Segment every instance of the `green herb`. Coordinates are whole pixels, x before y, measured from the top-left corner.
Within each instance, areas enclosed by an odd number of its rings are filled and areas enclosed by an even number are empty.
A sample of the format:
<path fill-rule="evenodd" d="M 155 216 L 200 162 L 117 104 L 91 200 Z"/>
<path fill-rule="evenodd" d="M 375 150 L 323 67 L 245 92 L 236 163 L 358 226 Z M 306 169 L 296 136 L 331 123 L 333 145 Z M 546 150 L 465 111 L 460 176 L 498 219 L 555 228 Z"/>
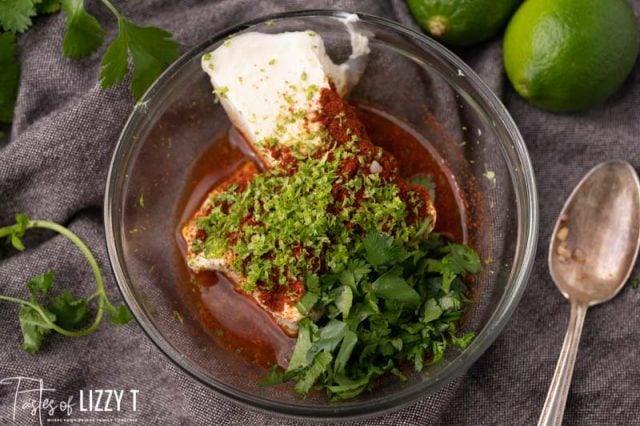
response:
<path fill-rule="evenodd" d="M 12 121 L 13 114 L 18 87 L 20 69 L 16 54 L 16 38 L 14 34 L 10 33 L 2 33 L 0 36 L 0 87 L 3 87 L 0 91 L 0 122 L 8 123 Z"/>
<path fill-rule="evenodd" d="M 466 305 L 470 302 L 464 295 L 467 290 L 462 277 L 480 271 L 481 265 L 479 257 L 469 247 L 443 242 L 437 234 L 433 234 L 418 246 L 403 244 L 383 234 L 372 232 L 363 241 L 358 250 L 352 253 L 350 262 L 341 270 L 331 272 L 320 277 L 310 275 L 305 282 L 307 290 L 317 293 L 313 307 L 305 303 L 307 309 L 320 309 L 328 314 L 314 324 L 308 317 L 300 321 L 298 338 L 287 369 L 283 372 L 274 368 L 263 381 L 262 385 L 274 385 L 290 380 L 296 381 L 295 390 L 304 395 L 313 388 L 325 390 L 332 401 L 352 398 L 372 387 L 374 380 L 387 372 L 403 380 L 407 378 L 399 369 L 404 360 L 411 361 L 416 371 L 422 371 L 425 366 L 441 361 L 449 347 L 465 348 L 475 336 L 473 332 L 458 333 L 458 322 Z M 440 266 L 437 271 L 429 270 L 432 263 Z"/>
<path fill-rule="evenodd" d="M 229 91 L 229 88 L 226 86 L 222 86 L 217 88 L 214 90 L 214 93 L 218 99 L 226 99 Z"/>
<path fill-rule="evenodd" d="M 29 300 L 0 295 L 0 300 L 20 304 L 19 319 L 24 341 L 23 346 L 25 351 L 35 353 L 40 349 L 45 337 L 52 331 L 71 337 L 85 336 L 95 331 L 100 324 L 105 312 L 109 315 L 111 324 L 116 325 L 124 325 L 133 318 L 126 305 L 115 306 L 109 301 L 104 288 L 102 274 L 95 258 L 90 250 L 78 236 L 65 227 L 50 221 L 31 220 L 24 215 L 18 213 L 15 225 L 0 227 L 0 238 L 6 238 L 14 248 L 21 251 L 25 249 L 22 238 L 27 230 L 37 228 L 55 231 L 68 239 L 80 249 L 90 265 L 96 281 L 96 291 L 88 298 L 77 297 L 64 288 L 57 297 L 52 295 L 54 284 L 53 271 L 48 271 L 29 280 L 27 286 L 30 296 Z M 81 329 L 88 316 L 88 305 L 96 299 L 97 307 L 94 322 Z"/>
<path fill-rule="evenodd" d="M 493 170 L 487 169 L 483 174 L 485 178 L 494 183 L 495 183 L 496 175 L 496 174 Z"/>
<path fill-rule="evenodd" d="M 272 58 L 268 63 L 270 65 L 275 65 L 276 61 L 277 60 Z"/>
<path fill-rule="evenodd" d="M 635 277 L 630 280 L 630 284 L 632 289 L 636 289 L 639 287 L 640 281 L 637 277 Z"/>
<path fill-rule="evenodd" d="M 83 0 L 62 0 L 62 9 L 67 16 L 66 29 L 66 33 L 63 42 L 63 54 L 68 57 L 76 59 L 88 56 L 103 44 L 104 31 L 97 20 L 84 9 Z"/>
<path fill-rule="evenodd" d="M 61 0 L 33 0 L 36 5 L 36 10 L 38 14 L 49 14 L 57 12 L 61 9 Z"/>
<path fill-rule="evenodd" d="M 407 207 L 400 197 L 398 186 L 381 180 L 378 175 L 367 175 L 359 170 L 354 178 L 347 179 L 339 174 L 341 159 L 352 158 L 356 161 L 357 155 L 341 147 L 331 151 L 336 159 L 328 160 L 326 156 L 302 159 L 297 164 L 297 172 L 290 177 L 286 169 L 277 167 L 255 177 L 242 192 L 235 185 L 210 199 L 211 213 L 197 221 L 197 226 L 208 234 L 206 241 L 195 243 L 191 249 L 209 258 L 221 258 L 228 252 L 233 254 L 232 270 L 247 278 L 244 289 L 251 292 L 259 282 L 268 285 L 285 285 L 302 277 L 308 272 L 317 272 L 325 266 L 331 271 L 345 269 L 351 254 L 364 244 L 371 264 L 377 266 L 396 260 L 403 253 L 387 236 L 380 236 L 380 241 L 354 239 L 354 233 L 350 228 L 360 229 L 362 233 L 385 228 L 385 233 L 396 235 L 399 243 L 417 242 L 421 224 L 411 225 L 406 224 Z M 332 193 L 335 185 L 342 185 L 351 193 L 361 192 L 360 199 L 349 197 L 337 202 Z M 348 295 L 344 294 L 342 301 L 346 306 Z"/>
<path fill-rule="evenodd" d="M 139 99 L 165 68 L 179 56 L 179 46 L 171 37 L 170 33 L 162 29 L 154 27 L 144 27 L 138 26 L 127 20 L 114 8 L 108 0 L 101 0 L 117 18 L 119 33 L 117 37 L 107 49 L 101 63 L 100 81 L 103 88 L 107 88 L 124 79 L 130 57 L 133 68 L 133 77 L 131 85 L 131 90 L 135 99 Z"/>
<path fill-rule="evenodd" d="M 32 24 L 32 18 L 39 14 L 49 14 L 62 10 L 67 17 L 65 33 L 62 46 L 64 56 L 76 59 L 91 55 L 103 44 L 105 32 L 96 18 L 87 12 L 84 6 L 85 0 L 0 0 L 0 88 L 0 122 L 11 122 L 19 81 L 19 65 L 16 53 L 15 34 L 26 31 Z M 109 0 L 100 0 L 116 17 L 118 25 L 118 34 L 107 50 L 102 59 L 100 77 L 101 87 L 107 88 L 123 80 L 131 64 L 133 75 L 131 86 L 131 92 L 137 101 L 150 85 L 170 63 L 179 56 L 179 46 L 171 37 L 170 33 L 158 28 L 137 26 L 123 17 Z"/>
<path fill-rule="evenodd" d="M 273 364 L 271 369 L 268 375 L 259 380 L 258 383 L 259 386 L 267 387 L 277 385 L 283 383 L 283 376 L 278 370 L 277 364 Z"/>
<path fill-rule="evenodd" d="M 3 0 L 0 4 L 0 26 L 6 31 L 14 33 L 24 31 L 32 25 L 31 18 L 36 15 L 35 0 Z"/>

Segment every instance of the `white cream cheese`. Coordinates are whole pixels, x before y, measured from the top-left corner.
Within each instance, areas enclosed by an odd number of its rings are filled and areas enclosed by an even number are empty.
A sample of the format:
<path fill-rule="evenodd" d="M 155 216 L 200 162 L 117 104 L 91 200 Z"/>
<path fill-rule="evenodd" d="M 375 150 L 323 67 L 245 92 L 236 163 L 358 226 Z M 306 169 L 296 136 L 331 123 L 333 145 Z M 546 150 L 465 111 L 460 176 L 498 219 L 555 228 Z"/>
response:
<path fill-rule="evenodd" d="M 222 46 L 202 56 L 202 68 L 210 76 L 214 91 L 232 122 L 252 146 L 267 168 L 278 162 L 271 156 L 270 147 L 276 145 L 285 146 L 303 154 L 310 152 L 324 141 L 322 125 L 314 120 L 320 108 L 320 91 L 333 85 L 341 95 L 345 94 L 352 79 L 349 73 L 349 63 L 369 52 L 367 37 L 355 31 L 354 24 L 357 20 L 357 15 L 351 15 L 343 20 L 350 34 L 352 46 L 352 54 L 346 64 L 336 65 L 327 54 L 322 38 L 314 31 L 287 32 L 276 34 L 252 32 L 241 34 L 229 39 Z"/>
<path fill-rule="evenodd" d="M 326 140 L 322 123 L 315 119 L 320 109 L 320 91 L 332 85 L 342 95 L 346 94 L 348 88 L 356 83 L 366 63 L 363 59 L 369 52 L 367 37 L 355 31 L 354 24 L 358 19 L 356 15 L 350 15 L 343 19 L 349 33 L 352 46 L 352 53 L 348 61 L 340 65 L 335 64 L 327 54 L 322 38 L 314 31 L 289 32 L 270 34 L 251 32 L 241 34 L 229 39 L 218 48 L 202 56 L 202 67 L 210 77 L 216 94 L 232 123 L 243 135 L 267 168 L 275 165 L 278 160 L 272 157 L 270 148 L 281 145 L 304 155 Z M 207 257 L 204 253 L 194 253 L 191 248 L 197 239 L 197 218 L 208 213 L 206 201 L 182 231 L 183 236 L 188 245 L 188 265 L 194 271 L 212 270 L 226 273 L 240 288 L 245 279 L 233 272 L 230 266 L 233 261 L 231 252 L 220 258 Z M 303 317 L 292 302 L 286 303 L 282 311 L 272 312 L 262 301 L 260 293 L 257 289 L 251 295 L 261 307 L 272 314 L 278 323 L 290 333 L 297 332 L 297 322 Z M 253 163 L 248 163 L 238 174 L 249 173 Z M 221 189 L 214 189 L 209 198 Z"/>

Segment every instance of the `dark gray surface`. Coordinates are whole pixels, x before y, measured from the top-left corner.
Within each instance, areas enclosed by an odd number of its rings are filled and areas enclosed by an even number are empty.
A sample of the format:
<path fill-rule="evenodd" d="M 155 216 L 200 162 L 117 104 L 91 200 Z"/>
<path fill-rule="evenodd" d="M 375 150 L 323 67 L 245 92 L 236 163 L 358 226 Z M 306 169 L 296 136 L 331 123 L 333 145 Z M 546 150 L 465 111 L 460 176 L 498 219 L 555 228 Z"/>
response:
<path fill-rule="evenodd" d="M 511 89 L 502 72 L 500 39 L 495 40 L 458 52 L 485 80 L 503 100 L 517 122 L 528 145 L 538 180 L 541 204 L 541 241 L 532 278 L 516 313 L 498 340 L 462 379 L 437 394 L 391 415 L 368 420 L 366 424 L 534 424 L 539 415 L 567 324 L 569 308 L 547 275 L 546 248 L 554 219 L 575 183 L 594 165 L 606 159 L 625 159 L 640 167 L 638 136 L 640 132 L 640 71 L 637 66 L 623 88 L 603 105 L 581 114 L 553 115 L 527 106 Z M 10 223 L 16 211 L 66 224 L 88 241 L 105 271 L 109 270 L 103 236 L 101 205 L 107 168 L 118 135 L 134 103 L 122 87 L 101 91 L 96 85 L 100 53 L 81 61 L 64 60 L 59 52 L 65 19 L 59 15 L 41 19 L 19 42 L 23 73 L 11 141 L 0 149 L 0 224 Z M 137 419 L 139 424 L 292 424 L 296 423 L 260 415 L 225 401 L 175 368 L 151 343 L 136 324 L 118 329 L 104 326 L 94 335 L 78 340 L 53 337 L 37 357 L 22 352 L 16 307 L 0 303 L 0 379 L 15 376 L 42 378 L 47 386 L 55 388 L 55 399 L 77 394 L 79 389 L 139 389 L 138 412 L 127 411 L 113 417 Z M 566 424 L 637 424 L 640 413 L 640 367 L 636 349 L 640 342 L 639 291 L 627 286 L 615 300 L 589 310 L 565 417 Z M 183 46 L 191 46 L 227 25 L 272 12 L 305 8 L 339 8 L 383 15 L 413 26 L 402 1 L 216 1 L 167 1 L 116 2 L 126 16 L 145 24 L 160 25 L 172 31 Z M 27 239 L 29 250 L 0 261 L 0 289 L 3 294 L 24 297 L 24 281 L 48 268 L 55 268 L 60 284 L 79 290 L 93 284 L 89 269 L 63 238 L 38 233 Z M 0 385 L 0 424 L 11 424 L 14 389 Z M 114 22 L 96 2 L 88 2 L 113 37 Z M 19 408 L 15 424 L 34 424 L 38 421 Z M 115 281 L 107 274 L 108 293 L 118 299 Z M 640 0 L 632 0 L 636 13 L 640 13 Z M 75 412 L 72 417 L 92 417 Z"/>

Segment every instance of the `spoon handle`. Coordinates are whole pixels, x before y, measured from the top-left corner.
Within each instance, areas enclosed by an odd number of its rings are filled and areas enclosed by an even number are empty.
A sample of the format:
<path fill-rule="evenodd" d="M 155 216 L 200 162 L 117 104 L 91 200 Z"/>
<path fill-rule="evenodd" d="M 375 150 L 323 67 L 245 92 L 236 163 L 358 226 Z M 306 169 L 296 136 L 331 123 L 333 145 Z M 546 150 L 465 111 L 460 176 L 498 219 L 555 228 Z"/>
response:
<path fill-rule="evenodd" d="M 563 418 L 568 392 L 570 386 L 579 343 L 588 306 L 582 303 L 572 301 L 570 317 L 568 328 L 556 367 L 554 374 L 538 424 L 538 426 L 560 426 Z"/>

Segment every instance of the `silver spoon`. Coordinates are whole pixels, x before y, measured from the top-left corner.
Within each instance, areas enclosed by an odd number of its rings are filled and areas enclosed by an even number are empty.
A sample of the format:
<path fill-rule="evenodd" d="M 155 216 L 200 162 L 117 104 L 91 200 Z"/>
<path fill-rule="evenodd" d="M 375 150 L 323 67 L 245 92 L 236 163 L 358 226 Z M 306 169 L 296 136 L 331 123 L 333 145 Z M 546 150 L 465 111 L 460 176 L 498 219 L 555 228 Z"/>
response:
<path fill-rule="evenodd" d="M 594 168 L 582 179 L 567 201 L 554 228 L 549 249 L 549 266 L 551 277 L 560 291 L 571 304 L 570 318 L 568 328 L 555 371 L 538 425 L 561 425 L 587 308 L 608 301 L 616 295 L 628 279 L 636 260 L 640 243 L 640 185 L 637 174 L 630 164 L 619 161 L 603 162 Z"/>

